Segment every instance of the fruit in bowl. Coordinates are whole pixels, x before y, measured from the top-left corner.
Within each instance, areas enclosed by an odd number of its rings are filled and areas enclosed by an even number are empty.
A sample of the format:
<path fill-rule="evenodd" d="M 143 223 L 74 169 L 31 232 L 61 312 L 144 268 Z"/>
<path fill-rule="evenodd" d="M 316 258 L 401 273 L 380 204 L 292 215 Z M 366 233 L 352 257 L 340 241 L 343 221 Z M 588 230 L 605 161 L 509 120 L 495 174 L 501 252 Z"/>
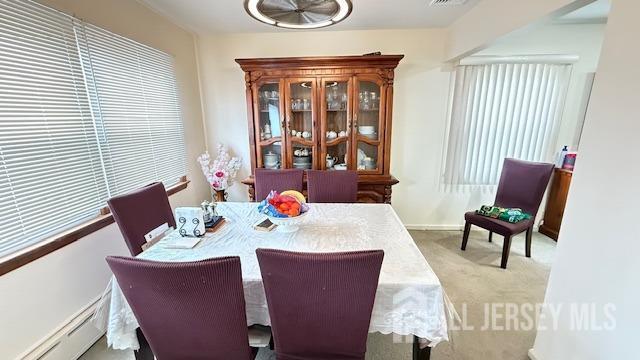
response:
<path fill-rule="evenodd" d="M 281 193 L 273 191 L 258 205 L 258 212 L 266 215 L 274 224 L 278 225 L 279 232 L 292 232 L 298 230 L 300 221 L 299 220 L 308 212 L 309 208 L 304 197 L 299 191 L 289 190 Z"/>
<path fill-rule="evenodd" d="M 288 190 L 283 192 L 279 195 L 284 196 L 291 196 L 297 199 L 299 203 L 303 204 L 306 203 L 306 200 L 303 194 L 295 190 Z"/>
<path fill-rule="evenodd" d="M 300 215 L 301 209 L 301 203 L 295 196 L 283 194 L 279 194 L 275 193 L 268 201 L 280 214 L 286 215 L 289 217 L 294 217 Z"/>

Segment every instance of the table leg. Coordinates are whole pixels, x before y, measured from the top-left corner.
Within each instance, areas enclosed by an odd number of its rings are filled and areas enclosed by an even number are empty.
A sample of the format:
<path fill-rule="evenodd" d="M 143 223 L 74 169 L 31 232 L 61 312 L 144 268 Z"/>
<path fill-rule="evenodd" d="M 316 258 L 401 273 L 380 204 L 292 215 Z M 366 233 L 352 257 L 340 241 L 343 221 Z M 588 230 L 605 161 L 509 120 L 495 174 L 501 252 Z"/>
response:
<path fill-rule="evenodd" d="M 154 356 L 152 351 L 147 340 L 142 332 L 140 328 L 136 329 L 136 333 L 140 347 L 138 351 L 134 351 L 135 359 L 138 360 L 154 360 Z"/>
<path fill-rule="evenodd" d="M 412 360 L 430 360 L 431 348 L 432 347 L 427 347 L 423 349 L 420 348 L 420 339 L 416 336 L 414 336 L 413 343 L 413 355 Z"/>

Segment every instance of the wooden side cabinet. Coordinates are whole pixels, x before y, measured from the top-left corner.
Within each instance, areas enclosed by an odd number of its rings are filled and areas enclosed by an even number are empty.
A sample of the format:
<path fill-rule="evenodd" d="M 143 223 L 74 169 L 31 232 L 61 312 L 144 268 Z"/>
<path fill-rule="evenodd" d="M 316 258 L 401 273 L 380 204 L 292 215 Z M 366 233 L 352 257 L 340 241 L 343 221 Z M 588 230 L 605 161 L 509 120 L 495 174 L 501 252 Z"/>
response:
<path fill-rule="evenodd" d="M 252 175 L 241 182 L 249 186 L 249 196 L 253 201 L 255 168 L 284 169 L 291 168 L 336 171 L 350 169 L 358 172 L 358 200 L 364 202 L 391 203 L 391 186 L 399 182 L 390 173 L 392 113 L 394 70 L 404 55 L 373 55 L 366 56 L 240 59 L 235 59 L 245 73 L 246 90 Z"/>
<path fill-rule="evenodd" d="M 552 238 L 557 241 L 561 225 L 572 176 L 572 172 L 568 170 L 555 168 L 553 178 L 548 197 L 542 224 L 539 229 L 539 232 Z"/>

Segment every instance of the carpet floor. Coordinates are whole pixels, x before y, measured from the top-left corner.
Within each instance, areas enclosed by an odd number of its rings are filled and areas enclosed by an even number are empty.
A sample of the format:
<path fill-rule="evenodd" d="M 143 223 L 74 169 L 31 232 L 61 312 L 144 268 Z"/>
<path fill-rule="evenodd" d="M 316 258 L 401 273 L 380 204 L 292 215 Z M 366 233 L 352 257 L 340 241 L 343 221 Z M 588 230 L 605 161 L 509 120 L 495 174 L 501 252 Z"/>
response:
<path fill-rule="evenodd" d="M 512 241 L 511 253 L 507 271 L 499 268 L 503 238 L 495 235 L 492 243 L 487 242 L 487 232 L 472 231 L 466 251 L 460 251 L 462 233 L 458 231 L 409 231 L 416 243 L 439 278 L 459 314 L 465 319 L 465 325 L 474 329 L 450 331 L 450 342 L 439 344 L 432 352 L 431 360 L 468 360 L 473 359 L 496 360 L 526 360 L 528 350 L 532 347 L 535 337 L 535 329 L 512 328 L 503 330 L 483 330 L 487 318 L 486 313 L 493 303 L 497 314 L 504 314 L 507 303 L 517 305 L 542 303 L 551 265 L 555 255 L 555 242 L 541 234 L 534 233 L 531 259 L 524 257 L 524 235 L 517 236 Z M 368 336 L 367 360 L 411 360 L 411 344 L 394 341 L 393 336 L 375 333 Z M 108 350 L 104 336 L 82 356 L 80 360 L 134 360 L 132 351 Z M 275 360 L 274 354 L 266 349 L 261 349 L 257 360 Z M 496 324 L 500 326 L 505 324 L 497 317 Z"/>

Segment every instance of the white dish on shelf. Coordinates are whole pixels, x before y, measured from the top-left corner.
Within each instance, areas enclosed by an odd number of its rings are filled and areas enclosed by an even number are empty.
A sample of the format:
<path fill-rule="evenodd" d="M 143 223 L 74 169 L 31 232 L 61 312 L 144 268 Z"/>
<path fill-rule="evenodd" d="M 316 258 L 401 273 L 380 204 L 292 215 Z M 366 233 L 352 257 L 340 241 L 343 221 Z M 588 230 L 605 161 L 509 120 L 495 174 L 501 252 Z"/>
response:
<path fill-rule="evenodd" d="M 360 125 L 362 126 L 358 126 L 358 132 L 363 135 L 370 135 L 375 133 L 375 126 L 369 125 Z"/>
<path fill-rule="evenodd" d="M 345 164 L 337 164 L 332 167 L 336 170 L 347 170 L 347 165 Z"/>
<path fill-rule="evenodd" d="M 363 135 L 363 136 L 371 139 L 375 139 L 374 140 L 378 138 L 377 133 L 373 133 L 371 134 L 360 134 Z"/>

